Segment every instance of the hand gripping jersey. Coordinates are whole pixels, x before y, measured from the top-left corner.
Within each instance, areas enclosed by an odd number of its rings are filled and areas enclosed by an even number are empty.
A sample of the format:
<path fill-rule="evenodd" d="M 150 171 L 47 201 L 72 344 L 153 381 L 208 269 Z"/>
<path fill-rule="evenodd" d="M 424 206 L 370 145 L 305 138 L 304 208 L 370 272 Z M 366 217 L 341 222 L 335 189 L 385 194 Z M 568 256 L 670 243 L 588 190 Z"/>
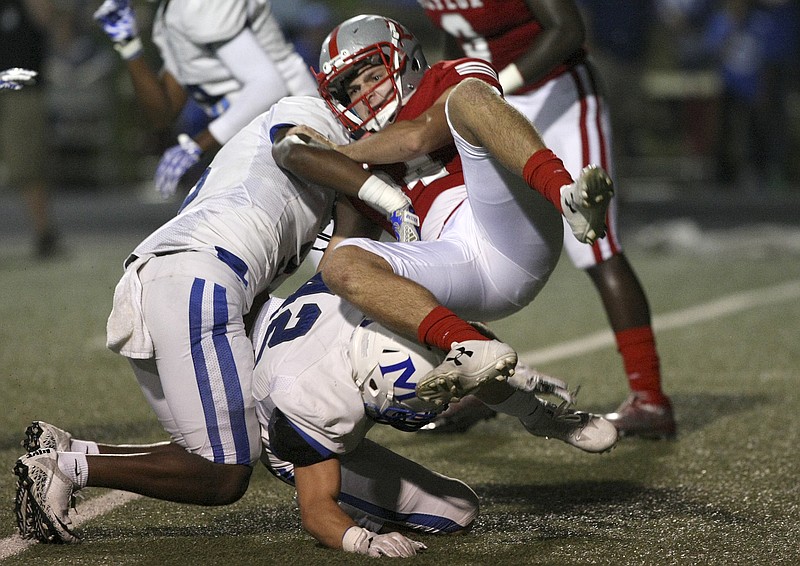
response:
<path fill-rule="evenodd" d="M 421 223 L 422 239 L 434 239 L 438 236 L 445 221 L 466 197 L 461 160 L 453 142 L 431 153 L 406 163 L 376 167 L 385 171 L 399 184 L 410 198 Z M 425 74 L 416 92 L 402 108 L 395 121 L 411 120 L 418 117 L 435 103 L 445 91 L 467 78 L 472 77 L 482 80 L 501 91 L 496 73 L 492 66 L 481 60 L 465 58 L 456 60 L 440 62 L 432 66 Z"/>
<path fill-rule="evenodd" d="M 162 255 L 176 251 L 205 250 L 217 255 L 237 272 L 247 288 L 251 298 L 265 288 L 273 289 L 299 265 L 322 227 L 329 221 L 335 194 L 332 190 L 300 182 L 296 177 L 289 178 L 277 165 L 272 156 L 272 130 L 285 125 L 307 124 L 343 145 L 348 139 L 346 132 L 320 99 L 315 97 L 288 97 L 281 100 L 268 111 L 255 119 L 223 146 L 201 178 L 186 198 L 178 215 L 145 239 L 132 253 L 137 256 L 149 254 Z"/>
<path fill-rule="evenodd" d="M 533 38 L 541 32 L 541 26 L 529 9 L 524 0 L 465 0 L 456 2 L 441 0 L 418 0 L 428 17 L 434 25 L 456 39 L 467 56 L 478 58 L 491 62 L 496 69 L 501 70 L 514 61 L 529 49 Z M 551 79 L 565 72 L 573 66 L 585 60 L 586 52 L 582 49 L 571 55 L 538 83 L 527 85 L 515 93 L 519 94 L 532 90 Z"/>

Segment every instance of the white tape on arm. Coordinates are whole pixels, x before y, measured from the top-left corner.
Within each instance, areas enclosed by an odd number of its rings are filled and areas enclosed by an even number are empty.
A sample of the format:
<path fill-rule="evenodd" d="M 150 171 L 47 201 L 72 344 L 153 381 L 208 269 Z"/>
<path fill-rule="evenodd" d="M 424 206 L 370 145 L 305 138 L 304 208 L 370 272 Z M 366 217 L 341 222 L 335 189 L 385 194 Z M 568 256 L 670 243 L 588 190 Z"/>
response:
<path fill-rule="evenodd" d="M 387 183 L 374 175 L 370 175 L 359 189 L 357 194 L 360 199 L 375 209 L 387 215 L 408 205 L 409 201 L 408 197 L 398 188 Z"/>

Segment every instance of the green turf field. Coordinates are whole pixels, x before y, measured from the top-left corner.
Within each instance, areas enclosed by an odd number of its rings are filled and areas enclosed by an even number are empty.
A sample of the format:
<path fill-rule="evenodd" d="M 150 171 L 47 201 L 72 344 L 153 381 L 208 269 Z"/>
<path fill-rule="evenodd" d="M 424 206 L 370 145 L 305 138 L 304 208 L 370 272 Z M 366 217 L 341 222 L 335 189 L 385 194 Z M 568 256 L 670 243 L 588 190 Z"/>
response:
<path fill-rule="evenodd" d="M 419 536 L 430 549 L 411 561 L 415 564 L 679 565 L 800 564 L 800 418 L 800 263 L 797 251 L 757 249 L 721 237 L 720 249 L 664 253 L 629 244 L 629 255 L 648 292 L 655 317 L 666 388 L 674 401 L 680 430 L 677 442 L 624 440 L 609 454 L 588 455 L 555 441 L 528 436 L 515 420 L 501 416 L 458 436 L 434 437 L 402 433 L 389 429 L 373 430 L 370 437 L 438 471 L 467 481 L 482 498 L 482 512 L 471 535 L 460 537 Z M 0 556 L 5 564 L 296 564 L 374 563 L 368 559 L 323 549 L 301 530 L 291 490 L 257 467 L 249 492 L 236 505 L 211 509 L 133 498 L 124 505 L 113 507 L 115 493 L 88 488 L 77 506 L 81 546 L 26 545 L 16 536 L 12 508 L 15 478 L 10 469 L 21 452 L 20 437 L 32 418 L 53 422 L 79 437 L 119 443 L 163 440 L 163 433 L 141 396 L 126 361 L 104 349 L 105 322 L 123 258 L 140 238 L 119 236 L 74 241 L 72 256 L 50 263 L 35 263 L 13 246 L 0 251 L 0 400 L 0 487 L 4 504 L 0 509 Z M 493 327 L 540 369 L 582 386 L 578 407 L 599 412 L 612 411 L 627 393 L 620 361 L 610 342 L 602 308 L 589 280 L 564 258 L 547 287 L 531 307 Z"/>

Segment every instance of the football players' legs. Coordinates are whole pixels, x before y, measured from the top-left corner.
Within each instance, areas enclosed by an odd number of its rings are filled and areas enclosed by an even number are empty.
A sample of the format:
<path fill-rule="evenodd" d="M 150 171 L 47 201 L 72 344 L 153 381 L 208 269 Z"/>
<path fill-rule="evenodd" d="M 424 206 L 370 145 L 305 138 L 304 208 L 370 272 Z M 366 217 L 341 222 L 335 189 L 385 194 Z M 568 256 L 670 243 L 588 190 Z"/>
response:
<path fill-rule="evenodd" d="M 659 361 L 651 325 L 651 315 L 646 294 L 634 270 L 624 254 L 619 240 L 616 199 L 611 200 L 606 221 L 608 234 L 591 245 L 580 243 L 572 235 L 568 225 L 564 226 L 564 246 L 573 264 L 588 274 L 600 296 L 624 363 L 631 390 L 655 403 L 668 404 L 661 388 Z M 533 121 L 548 146 L 561 157 L 569 172 L 575 176 L 585 166 L 591 163 L 599 164 L 613 176 L 612 139 L 608 110 L 602 97 L 593 95 L 595 82 L 588 66 L 578 66 L 574 74 L 564 74 L 535 92 L 507 98 L 508 102 Z M 580 93 L 587 93 L 581 100 Z"/>
<path fill-rule="evenodd" d="M 174 441 L 188 450 L 214 462 L 229 464 L 252 464 L 257 458 L 260 450 L 259 431 L 252 395 L 252 370 L 254 363 L 252 344 L 246 336 L 242 319 L 245 298 L 241 283 L 237 276 L 226 264 L 210 254 L 191 252 L 174 254 L 150 260 L 140 271 L 143 315 L 154 345 L 156 363 L 165 401 L 170 411 L 170 419 L 162 423 Z"/>
<path fill-rule="evenodd" d="M 89 470 L 88 485 L 121 489 L 165 500 L 210 505 L 226 504 L 237 500 L 246 490 L 254 461 L 260 454 L 260 437 L 251 390 L 253 358 L 252 346 L 244 333 L 241 310 L 243 298 L 236 275 L 224 263 L 205 253 L 180 253 L 151 259 L 139 272 L 143 287 L 142 309 L 156 352 L 155 359 L 131 360 L 137 380 L 162 425 L 172 438 L 173 444 L 122 458 L 106 454 L 86 456 Z"/>
<path fill-rule="evenodd" d="M 343 253 L 342 257 L 367 258 L 384 272 L 426 288 L 432 296 L 432 304 L 442 304 L 462 318 L 473 320 L 494 320 L 517 311 L 530 301 L 539 289 L 546 277 L 536 277 L 496 250 L 484 237 L 482 232 L 475 224 L 469 202 L 464 202 L 446 224 L 439 240 L 408 243 L 382 242 L 365 239 L 347 239 L 335 251 Z M 360 277 L 375 277 L 364 273 L 357 278 L 374 293 L 370 302 L 377 307 L 371 312 L 356 301 L 347 298 L 373 319 L 382 320 L 381 316 L 390 316 L 393 310 L 400 316 L 407 316 L 407 310 L 402 309 L 402 301 L 399 295 L 375 280 Z M 347 265 L 354 266 L 355 262 L 351 261 Z"/>
<path fill-rule="evenodd" d="M 342 476 L 340 503 L 345 511 L 356 510 L 380 524 L 396 525 L 423 532 L 449 534 L 468 531 L 477 516 L 479 507 L 478 497 L 471 488 L 461 481 L 434 472 L 365 438 L 359 445 L 357 449 L 341 458 Z"/>
<path fill-rule="evenodd" d="M 532 300 L 544 284 L 557 263 L 560 256 L 563 239 L 562 216 L 539 194 L 531 190 L 521 178 L 513 174 L 497 162 L 485 148 L 470 145 L 451 127 L 456 146 L 461 157 L 472 223 L 476 232 L 483 243 L 483 250 L 494 249 L 494 256 L 485 256 L 490 263 L 503 258 L 536 282 L 535 288 L 519 306 L 524 306 Z M 508 281 L 500 273 L 495 278 L 498 289 L 505 284 L 515 284 L 517 281 Z M 491 264 L 487 266 L 490 272 L 494 270 Z"/>

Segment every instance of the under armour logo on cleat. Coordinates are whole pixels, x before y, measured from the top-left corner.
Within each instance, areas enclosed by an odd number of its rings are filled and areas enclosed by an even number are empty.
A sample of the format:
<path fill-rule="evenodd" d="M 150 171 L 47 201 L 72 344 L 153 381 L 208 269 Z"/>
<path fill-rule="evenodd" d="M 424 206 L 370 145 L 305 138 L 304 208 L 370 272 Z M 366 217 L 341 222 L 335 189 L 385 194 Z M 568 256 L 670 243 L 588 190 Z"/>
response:
<path fill-rule="evenodd" d="M 446 358 L 446 361 L 451 361 L 454 365 L 458 366 L 463 365 L 459 358 L 464 355 L 470 357 L 473 355 L 473 351 L 466 350 L 466 347 L 460 346 L 455 349 L 458 353 L 455 356 Z"/>

